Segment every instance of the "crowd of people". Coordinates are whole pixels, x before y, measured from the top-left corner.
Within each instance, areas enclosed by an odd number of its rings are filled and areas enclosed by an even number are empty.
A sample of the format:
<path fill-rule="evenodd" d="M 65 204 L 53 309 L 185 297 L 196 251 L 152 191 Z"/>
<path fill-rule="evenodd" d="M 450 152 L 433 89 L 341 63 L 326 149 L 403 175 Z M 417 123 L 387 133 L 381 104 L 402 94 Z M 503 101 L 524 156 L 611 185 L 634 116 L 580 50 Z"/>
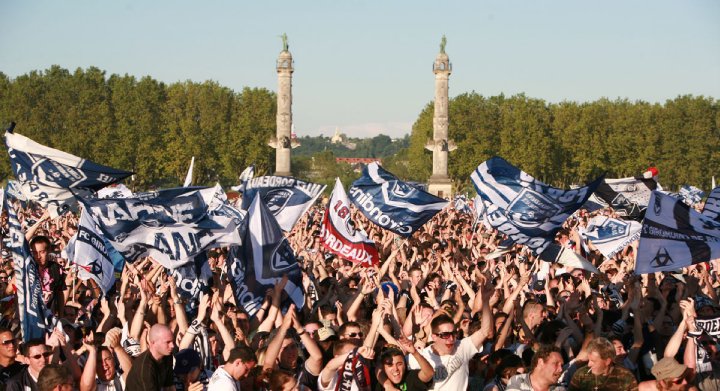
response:
<path fill-rule="evenodd" d="M 287 235 L 302 270 L 305 301 L 302 308 L 282 308 L 286 278 L 267 291 L 260 309 L 250 316 L 235 298 L 228 280 L 227 248 L 207 252 L 213 280 L 194 306 L 178 294 L 177 281 L 151 257 L 126 264 L 110 293 L 103 295 L 96 282 L 77 278 L 77 270 L 61 253 L 77 229 L 78 217 L 70 212 L 54 219 L 37 206 L 17 207 L 42 282 L 43 300 L 60 321 L 45 338 L 22 342 L 13 258 L 4 243 L 0 268 L 0 390 L 211 390 L 490 390 L 720 390 L 720 346 L 712 333 L 698 326 L 697 320 L 711 320 L 720 315 L 718 296 L 720 260 L 667 273 L 634 275 L 635 242 L 608 260 L 590 244 L 582 245 L 579 231 L 596 214 L 614 215 L 609 208 L 591 213 L 581 208 L 557 234 L 556 243 L 579 253 L 597 267 L 600 273 L 553 264 L 547 265 L 521 246 L 500 247 L 503 238 L 470 215 L 448 206 L 408 239 L 376 227 L 356 211 L 352 217 L 357 227 L 365 229 L 380 253 L 380 263 L 369 268 L 343 259 L 323 249 L 321 223 L 324 206 L 318 201 Z M 2 234 L 8 236 L 7 215 L 2 216 Z"/>

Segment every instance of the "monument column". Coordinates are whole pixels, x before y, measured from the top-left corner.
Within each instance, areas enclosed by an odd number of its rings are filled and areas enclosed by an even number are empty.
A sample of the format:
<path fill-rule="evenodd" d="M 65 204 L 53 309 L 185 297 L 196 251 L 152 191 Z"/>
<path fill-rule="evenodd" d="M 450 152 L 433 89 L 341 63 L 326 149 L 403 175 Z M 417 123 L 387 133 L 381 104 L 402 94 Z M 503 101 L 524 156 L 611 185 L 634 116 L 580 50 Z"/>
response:
<path fill-rule="evenodd" d="M 432 175 L 429 179 L 428 184 L 428 192 L 440 197 L 452 197 L 452 183 L 448 175 L 448 152 L 457 149 L 453 141 L 448 140 L 448 104 L 449 78 L 452 68 L 448 55 L 445 53 L 446 39 L 444 35 L 441 41 L 440 52 L 436 57 L 433 67 L 433 72 L 435 75 L 435 93 L 433 127 L 433 139 L 428 141 L 425 148 L 433 152 L 433 166 Z"/>
<path fill-rule="evenodd" d="M 288 47 L 287 34 L 282 34 L 283 45 L 283 49 L 279 55 L 276 67 L 278 78 L 277 105 L 276 124 L 276 137 L 270 139 L 268 144 L 276 150 L 276 154 L 275 175 L 291 176 L 291 149 L 300 145 L 297 141 L 291 137 L 292 119 L 292 87 L 293 59 Z"/>

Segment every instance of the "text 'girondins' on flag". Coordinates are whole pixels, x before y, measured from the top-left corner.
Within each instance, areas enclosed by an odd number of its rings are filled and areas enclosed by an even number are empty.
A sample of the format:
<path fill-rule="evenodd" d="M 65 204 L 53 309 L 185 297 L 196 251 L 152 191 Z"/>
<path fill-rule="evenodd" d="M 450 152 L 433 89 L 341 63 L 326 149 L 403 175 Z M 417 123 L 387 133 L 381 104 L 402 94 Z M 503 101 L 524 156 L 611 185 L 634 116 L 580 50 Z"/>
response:
<path fill-rule="evenodd" d="M 285 231 L 290 231 L 295 224 L 301 217 L 313 204 L 318 197 L 324 190 L 326 186 L 300 180 L 292 177 L 276 176 L 263 176 L 250 179 L 244 183 L 242 202 L 242 209 L 247 210 L 257 194 L 258 195 L 276 219 L 281 228 Z"/>
<path fill-rule="evenodd" d="M 127 261 L 132 262 L 138 258 L 150 256 L 167 268 L 172 269 L 189 262 L 202 251 L 212 248 L 241 244 L 241 234 L 240 229 L 245 213 L 229 205 L 221 187 L 218 185 L 212 188 L 176 188 L 147 193 L 137 194 L 132 198 L 108 199 L 80 199 L 112 246 L 120 252 Z"/>
<path fill-rule="evenodd" d="M 42 286 L 42 278 L 39 273 L 37 265 L 31 254 L 29 246 L 22 231 L 17 212 L 14 207 L 14 198 L 6 193 L 3 201 L 7 207 L 10 242 L 8 246 L 12 254 L 14 267 L 20 322 L 24 342 L 39 338 L 44 339 L 45 335 L 53 328 L 57 321 L 52 312 L 46 306 L 43 299 Z"/>
<path fill-rule="evenodd" d="M 687 266 L 720 258 L 720 223 L 696 211 L 678 198 L 653 190 L 642 226 L 635 270 L 637 274 L 677 270 Z"/>
<path fill-rule="evenodd" d="M 336 182 L 323 219 L 321 235 L 324 247 L 341 258 L 367 266 L 371 266 L 379 263 L 378 252 L 373 241 L 369 239 L 365 231 L 356 227 L 351 218 L 350 202 L 340 180 L 336 177 Z"/>
<path fill-rule="evenodd" d="M 51 216 L 55 217 L 63 213 L 76 203 L 74 194 L 87 195 L 104 187 L 130 176 L 132 172 L 123 171 L 97 164 L 65 152 L 42 145 L 24 136 L 12 132 L 12 127 L 5 134 L 5 139 L 9 153 L 11 166 L 14 174 L 20 185 L 21 190 L 27 198 L 39 203 L 50 212 Z"/>
<path fill-rule="evenodd" d="M 595 191 L 596 195 L 614 209 L 617 214 L 624 219 L 641 220 L 648 205 L 650 197 L 652 191 L 658 188 L 658 183 L 653 178 L 635 177 L 626 177 L 628 178 L 610 179 L 606 179 L 599 185 Z"/>
<path fill-rule="evenodd" d="M 398 179 L 392 174 L 373 162 L 364 167 L 362 176 L 353 183 L 349 191 L 349 198 L 363 214 L 376 225 L 405 237 L 409 237 L 418 229 L 446 206 L 448 202 Z"/>
<path fill-rule="evenodd" d="M 608 259 L 612 258 L 615 254 L 622 250 L 640 237 L 641 224 L 637 221 L 616 219 L 605 216 L 595 216 L 588 224 L 584 231 L 581 234 L 582 238 L 589 241 Z"/>
<path fill-rule="evenodd" d="M 579 208 L 590 196 L 601 181 L 602 176 L 584 187 L 568 190 L 555 188 L 541 182 L 499 157 L 494 157 L 479 165 L 471 175 L 472 181 L 486 208 L 485 213 L 491 226 L 507 236 L 514 242 L 525 245 L 538 255 L 553 241 L 563 222 Z"/>
<path fill-rule="evenodd" d="M 254 316 L 261 306 L 264 299 L 266 290 L 275 286 L 287 274 L 288 280 L 283 290 L 287 293 L 288 299 L 281 303 L 283 311 L 293 302 L 298 309 L 302 308 L 304 301 L 302 282 L 302 272 L 291 247 L 274 217 L 258 196 L 253 201 L 248 210 L 242 248 L 238 246 L 232 246 L 227 259 L 229 277 L 237 304 L 245 309 L 250 316 Z"/>

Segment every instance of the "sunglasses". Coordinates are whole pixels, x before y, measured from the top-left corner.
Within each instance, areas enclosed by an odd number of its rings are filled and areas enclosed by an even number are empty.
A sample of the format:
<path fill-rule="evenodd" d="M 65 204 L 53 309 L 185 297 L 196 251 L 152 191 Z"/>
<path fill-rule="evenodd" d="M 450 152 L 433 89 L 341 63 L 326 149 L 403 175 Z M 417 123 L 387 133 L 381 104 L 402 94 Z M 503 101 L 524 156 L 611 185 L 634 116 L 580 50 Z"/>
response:
<path fill-rule="evenodd" d="M 36 355 L 30 356 L 29 357 L 36 360 L 43 358 L 48 358 L 52 356 L 54 354 L 51 352 L 44 352 L 44 353 Z"/>
<path fill-rule="evenodd" d="M 0 281 L 6 281 L 8 280 L 8 276 L 0 276 Z"/>
<path fill-rule="evenodd" d="M 352 332 L 354 333 L 349 333 L 346 335 L 350 338 L 363 338 L 363 333 L 361 332 L 356 332 L 358 333 Z"/>
<path fill-rule="evenodd" d="M 680 376 L 680 377 L 672 379 L 671 382 L 677 385 L 679 385 L 683 383 L 683 382 L 687 382 L 690 383 L 692 379 L 691 378 L 691 372 L 687 370 Z"/>
<path fill-rule="evenodd" d="M 13 344 L 14 345 L 16 344 L 16 340 L 14 339 L 9 339 L 11 340 L 6 340 L 2 341 L 2 345 L 9 345 Z"/>
<path fill-rule="evenodd" d="M 450 332 L 433 333 L 437 336 L 442 339 L 449 339 L 452 337 L 456 337 L 456 332 L 454 331 Z"/>

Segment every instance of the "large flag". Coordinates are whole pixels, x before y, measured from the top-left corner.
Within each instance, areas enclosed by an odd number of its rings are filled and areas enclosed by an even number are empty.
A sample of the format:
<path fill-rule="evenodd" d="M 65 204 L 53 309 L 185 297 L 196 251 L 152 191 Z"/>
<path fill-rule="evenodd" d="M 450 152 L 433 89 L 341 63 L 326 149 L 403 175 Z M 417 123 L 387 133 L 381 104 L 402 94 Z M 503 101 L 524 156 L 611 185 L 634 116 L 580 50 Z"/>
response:
<path fill-rule="evenodd" d="M 715 187 L 711 192 L 705 202 L 702 214 L 719 223 L 720 223 L 720 187 Z"/>
<path fill-rule="evenodd" d="M 128 187 L 123 184 L 119 183 L 100 189 L 97 193 L 97 198 L 129 198 L 133 197 L 133 193 Z"/>
<path fill-rule="evenodd" d="M 292 177 L 274 176 L 264 176 L 251 179 L 245 183 L 242 200 L 242 209 L 247 210 L 257 194 L 268 208 L 284 231 L 290 231 L 303 214 L 309 209 L 324 190 L 326 186 L 300 180 Z"/>
<path fill-rule="evenodd" d="M 83 210 L 79 221 L 77 233 L 69 240 L 67 245 L 63 251 L 65 257 L 77 265 L 78 269 L 78 277 L 85 281 L 92 278 L 106 295 L 115 283 L 115 269 L 113 260 L 111 256 L 111 250 L 96 223 L 86 210 Z"/>
<path fill-rule="evenodd" d="M 249 166 L 240 174 L 239 179 L 239 183 L 237 186 L 233 186 L 232 189 L 233 190 L 237 191 L 242 193 L 244 190 L 244 184 L 251 179 L 254 178 L 255 170 L 255 165 L 253 164 Z"/>
<path fill-rule="evenodd" d="M 448 201 L 421 190 L 405 182 L 401 181 L 392 174 L 373 162 L 364 167 L 362 176 L 353 183 L 349 191 L 350 199 L 363 214 L 376 225 L 406 237 L 410 236 L 443 208 L 448 205 Z"/>
<path fill-rule="evenodd" d="M 630 220 L 621 220 L 612 218 L 605 216 L 595 216 L 589 223 L 587 227 L 581 235 L 585 240 L 589 240 L 606 258 L 610 259 L 618 252 L 640 237 L 641 223 Z"/>
<path fill-rule="evenodd" d="M 353 262 L 360 263 L 366 266 L 371 266 L 379 263 L 379 259 L 378 252 L 373 241 L 367 237 L 366 231 L 356 228 L 351 218 L 350 202 L 340 180 L 336 177 L 336 183 L 324 216 L 322 226 L 322 240 L 325 248 L 343 258 Z"/>
<path fill-rule="evenodd" d="M 458 212 L 468 214 L 472 214 L 473 212 L 469 204 L 466 196 L 464 195 L 458 195 L 454 197 L 454 207 Z"/>
<path fill-rule="evenodd" d="M 628 177 L 617 179 L 605 179 L 596 189 L 596 195 L 598 196 L 612 207 L 618 215 L 625 219 L 630 219 L 638 221 L 642 220 L 643 215 L 648 205 L 650 197 L 652 191 L 658 189 L 658 184 L 653 178 L 635 177 Z"/>
<path fill-rule="evenodd" d="M 193 178 L 194 160 L 194 155 L 191 159 L 191 162 L 184 182 L 183 187 L 187 187 L 191 186 Z"/>
<path fill-rule="evenodd" d="M 213 188 L 177 188 L 142 194 L 137 194 L 132 198 L 108 199 L 82 199 L 84 205 L 112 246 L 120 252 L 127 261 L 131 262 L 140 257 L 150 256 L 167 268 L 172 269 L 191 261 L 196 256 L 207 249 L 242 243 L 240 228 L 245 213 L 230 206 L 221 187 L 218 185 Z"/>
<path fill-rule="evenodd" d="M 14 175 L 20 184 L 21 190 L 27 198 L 37 202 L 50 211 L 52 217 L 58 216 L 76 203 L 74 195 L 88 195 L 92 192 L 119 181 L 131 175 L 132 173 L 100 165 L 62 151 L 47 147 L 17 133 L 12 133 L 12 127 L 4 134 Z"/>
<path fill-rule="evenodd" d="M 702 190 L 694 186 L 688 185 L 683 185 L 679 191 L 679 195 L 687 205 L 693 206 L 698 203 L 701 202 L 705 194 Z"/>
<path fill-rule="evenodd" d="M 14 199 L 6 193 L 5 200 L 7 207 L 10 242 L 9 247 L 12 254 L 15 272 L 20 323 L 24 341 L 40 338 L 44 339 L 45 335 L 50 332 L 57 320 L 50 310 L 46 308 L 43 298 L 41 280 L 36 263 L 32 257 L 29 246 L 22 231 L 14 205 Z"/>
<path fill-rule="evenodd" d="M 555 188 L 541 182 L 499 157 L 494 157 L 479 165 L 470 176 L 478 193 L 482 198 L 485 205 L 487 218 L 492 227 L 509 237 L 513 242 L 526 245 L 538 255 L 554 240 L 556 234 L 561 228 L 564 221 L 584 204 L 601 181 L 602 177 L 583 187 L 567 190 Z"/>
<path fill-rule="evenodd" d="M 696 211 L 677 198 L 662 193 L 654 190 L 650 199 L 650 204 L 646 212 L 642 227 L 636 263 L 636 273 L 650 273 L 660 271 L 673 271 L 694 264 L 720 258 L 720 223 Z"/>
<path fill-rule="evenodd" d="M 168 269 L 166 273 L 174 277 L 178 294 L 187 300 L 186 311 L 190 313 L 194 313 L 198 306 L 198 301 L 200 297 L 200 293 L 209 293 L 209 288 L 211 285 L 213 275 L 208 262 L 207 252 L 203 252 L 194 257 L 193 261 L 185 264 L 174 269 Z"/>
<path fill-rule="evenodd" d="M 562 264 L 568 272 L 574 269 L 582 269 L 594 273 L 599 274 L 601 273 L 594 265 L 571 249 L 566 248 L 552 242 L 547 248 L 540 257 L 540 259 L 547 262 Z"/>
<path fill-rule="evenodd" d="M 276 285 L 284 275 L 288 275 L 288 281 L 284 289 L 289 298 L 281 304 L 284 310 L 293 302 L 298 309 L 303 307 L 304 299 L 301 270 L 290 245 L 277 221 L 260 197 L 256 196 L 248 210 L 245 233 L 242 247 L 232 246 L 227 260 L 229 277 L 237 304 L 242 305 L 250 316 L 254 316 L 261 306 L 264 299 L 266 290 Z"/>

